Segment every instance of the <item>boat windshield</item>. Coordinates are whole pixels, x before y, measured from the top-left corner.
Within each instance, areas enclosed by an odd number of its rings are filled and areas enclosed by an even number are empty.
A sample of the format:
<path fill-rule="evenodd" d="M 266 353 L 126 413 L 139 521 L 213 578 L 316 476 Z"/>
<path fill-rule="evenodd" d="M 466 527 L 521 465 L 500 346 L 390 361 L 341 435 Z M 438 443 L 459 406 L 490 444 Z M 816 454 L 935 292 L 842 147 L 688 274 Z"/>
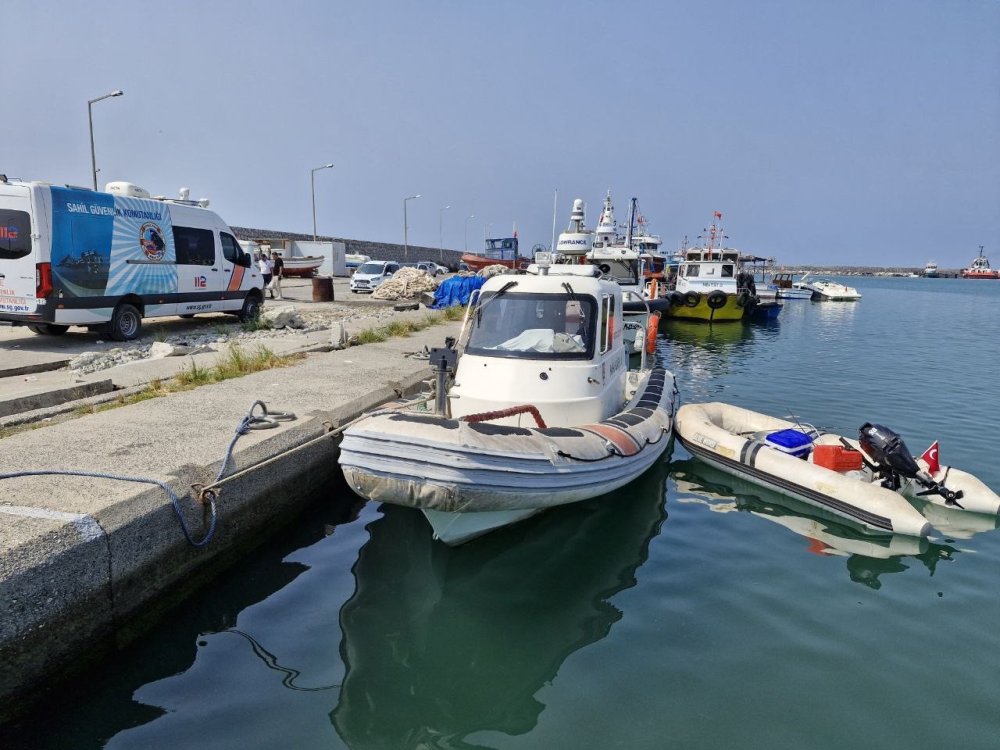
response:
<path fill-rule="evenodd" d="M 594 351 L 597 306 L 595 298 L 584 295 L 527 293 L 482 294 L 470 321 L 471 331 L 465 353 L 482 356 L 536 359 L 591 359 Z"/>

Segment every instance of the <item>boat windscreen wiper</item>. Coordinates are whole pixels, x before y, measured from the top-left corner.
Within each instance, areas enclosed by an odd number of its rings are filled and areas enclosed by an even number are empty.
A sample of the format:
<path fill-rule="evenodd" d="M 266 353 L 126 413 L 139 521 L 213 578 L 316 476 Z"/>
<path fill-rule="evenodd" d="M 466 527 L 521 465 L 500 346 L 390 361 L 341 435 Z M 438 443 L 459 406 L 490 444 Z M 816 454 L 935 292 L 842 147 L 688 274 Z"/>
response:
<path fill-rule="evenodd" d="M 503 285 L 499 290 L 477 306 L 476 313 L 476 324 L 477 326 L 481 325 L 481 316 L 483 309 L 491 304 L 502 295 L 518 284 L 517 280 L 512 280 Z"/>

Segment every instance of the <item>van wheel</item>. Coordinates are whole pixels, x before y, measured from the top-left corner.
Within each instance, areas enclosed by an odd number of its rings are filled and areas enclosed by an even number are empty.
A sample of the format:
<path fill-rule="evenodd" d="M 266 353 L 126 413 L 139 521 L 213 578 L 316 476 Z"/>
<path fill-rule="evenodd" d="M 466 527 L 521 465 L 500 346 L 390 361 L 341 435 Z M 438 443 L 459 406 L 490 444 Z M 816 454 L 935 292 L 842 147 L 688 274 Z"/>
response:
<path fill-rule="evenodd" d="M 107 324 L 106 331 L 109 338 L 116 341 L 128 341 L 133 340 L 141 334 L 142 316 L 136 307 L 127 303 L 120 303 L 115 309 L 110 320 Z"/>
<path fill-rule="evenodd" d="M 41 335 L 60 336 L 67 332 L 69 326 L 65 325 L 52 324 L 48 323 L 43 323 L 39 324 L 33 324 L 28 326 L 29 330 L 37 334 Z"/>
<path fill-rule="evenodd" d="M 248 294 L 244 301 L 241 311 L 238 315 L 239 319 L 242 323 L 247 323 L 259 317 L 261 310 L 261 299 L 253 294 Z"/>

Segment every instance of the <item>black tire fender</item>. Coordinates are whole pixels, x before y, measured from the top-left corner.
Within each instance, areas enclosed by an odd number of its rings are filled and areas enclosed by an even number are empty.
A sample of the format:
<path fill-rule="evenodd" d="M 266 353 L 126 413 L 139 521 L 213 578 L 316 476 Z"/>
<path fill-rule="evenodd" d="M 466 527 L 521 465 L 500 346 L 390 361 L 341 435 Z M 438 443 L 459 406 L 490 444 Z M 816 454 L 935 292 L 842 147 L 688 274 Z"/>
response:
<path fill-rule="evenodd" d="M 720 309 L 726 305 L 727 299 L 727 295 L 720 290 L 713 290 L 707 297 L 707 303 L 710 308 L 714 310 Z"/>
<path fill-rule="evenodd" d="M 700 303 L 701 299 L 701 293 L 694 291 L 689 291 L 684 294 L 684 304 L 689 307 L 696 307 Z"/>

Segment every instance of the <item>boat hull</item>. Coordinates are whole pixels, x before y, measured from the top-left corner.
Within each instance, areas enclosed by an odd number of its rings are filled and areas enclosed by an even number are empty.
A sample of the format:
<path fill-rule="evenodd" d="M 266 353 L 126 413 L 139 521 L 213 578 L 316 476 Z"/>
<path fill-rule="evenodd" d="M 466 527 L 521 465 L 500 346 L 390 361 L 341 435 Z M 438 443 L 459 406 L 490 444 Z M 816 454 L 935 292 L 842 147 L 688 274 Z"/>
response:
<path fill-rule="evenodd" d="M 683 301 L 678 297 L 674 298 L 675 302 L 670 305 L 666 312 L 666 317 L 678 319 L 708 322 L 733 322 L 742 320 L 745 312 L 745 304 L 740 305 L 740 295 L 718 292 L 725 295 L 725 303 L 721 307 L 715 308 L 709 304 L 711 294 L 694 293 L 697 299 L 689 291 L 688 295 L 683 295 Z"/>
<path fill-rule="evenodd" d="M 285 276 L 291 276 L 298 277 L 309 276 L 314 275 L 325 259 L 321 256 L 294 256 L 287 258 L 283 258 L 283 272 Z"/>
<path fill-rule="evenodd" d="M 527 264 L 529 260 L 518 258 L 494 258 L 468 253 L 461 255 L 461 261 L 465 263 L 471 271 L 479 271 L 490 266 L 500 265 L 512 269 L 517 269 Z"/>
<path fill-rule="evenodd" d="M 926 518 L 900 494 L 867 480 L 834 471 L 782 452 L 754 437 L 754 433 L 794 429 L 801 429 L 801 425 L 725 404 L 687 404 L 679 409 L 675 422 L 675 430 L 684 447 L 696 457 L 725 472 L 806 503 L 870 533 L 926 536 L 931 528 Z M 817 431 L 817 443 L 840 444 L 838 436 L 828 435 L 820 436 Z"/>
<path fill-rule="evenodd" d="M 423 412 L 376 411 L 345 430 L 339 460 L 349 485 L 358 494 L 370 500 L 418 508 L 427 512 L 438 537 L 452 545 L 551 507 L 593 498 L 622 486 L 646 471 L 665 451 L 670 441 L 676 394 L 673 376 L 663 369 L 649 371 L 634 398 L 623 411 L 599 423 L 569 427 L 539 428 L 468 422 Z"/>

